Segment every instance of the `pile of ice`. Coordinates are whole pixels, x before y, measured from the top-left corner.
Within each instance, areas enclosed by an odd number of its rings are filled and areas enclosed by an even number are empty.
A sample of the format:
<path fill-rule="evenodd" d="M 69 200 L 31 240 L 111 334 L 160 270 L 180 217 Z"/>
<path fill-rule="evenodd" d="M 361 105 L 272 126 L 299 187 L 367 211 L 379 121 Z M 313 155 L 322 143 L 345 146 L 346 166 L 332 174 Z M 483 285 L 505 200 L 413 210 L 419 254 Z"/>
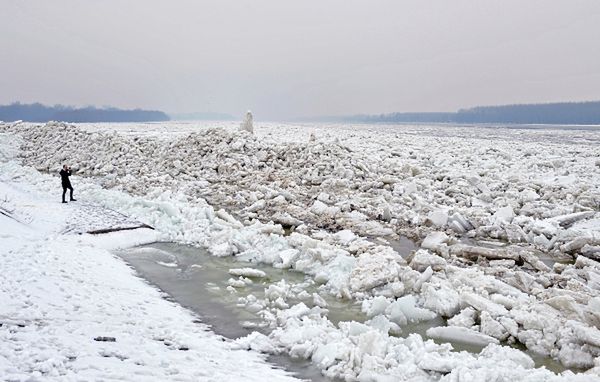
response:
<path fill-rule="evenodd" d="M 41 126 L 1 125 L 0 130 L 20 136 L 22 161 L 41 171 L 57 171 L 63 162 L 70 162 L 81 176 L 90 176 L 103 187 L 83 188 L 84 194 L 158 228 L 169 240 L 204 245 L 216 256 L 236 256 L 242 260 L 262 262 L 308 274 L 320 285 L 315 296 L 286 285 L 273 285 L 264 302 L 252 298 L 239 302 L 276 328 L 268 338 L 254 335 L 243 346 L 262 347 L 264 351 L 282 351 L 312 359 L 330 375 L 368 380 L 385 376 L 430 377 L 458 378 L 463 374 L 517 378 L 538 372 L 541 380 L 551 380 L 553 374 L 545 370 L 533 371 L 530 357 L 500 344 L 522 344 L 532 352 L 558 359 L 567 367 L 590 369 L 585 378 L 597 374 L 600 361 L 600 263 L 595 261 L 600 243 L 598 208 L 600 170 L 596 163 L 594 146 L 553 143 L 552 155 L 534 142 L 497 141 L 493 143 L 468 137 L 452 137 L 441 143 L 436 135 L 420 136 L 389 134 L 373 143 L 363 131 L 346 132 L 348 139 L 307 139 L 306 143 L 290 142 L 271 133 L 269 138 L 223 129 L 212 129 L 175 137 L 167 142 L 151 135 L 122 135 L 109 132 L 91 132 L 70 125 L 54 123 Z M 415 335 L 398 339 L 407 324 L 444 318 L 449 325 L 429 328 L 426 336 L 444 341 L 460 340 L 489 346 L 479 355 L 456 352 Z M 336 327 L 328 319 L 323 294 L 360 301 L 370 320 L 364 324 L 343 323 Z M 388 235 L 410 229 L 424 239 L 420 249 L 404 260 L 389 246 L 367 240 L 361 235 Z M 232 269 L 231 293 L 260 275 L 250 269 Z M 548 264 L 540 260 L 540 253 L 576 257 L 573 264 Z M 481 246 L 482 239 L 502 239 L 506 244 Z M 215 211 L 204 199 L 215 205 L 228 207 L 237 217 L 223 210 Z M 25 176 L 22 169 L 3 167 L 15 177 Z M 296 227 L 292 234 L 285 237 L 282 225 Z M 302 305 L 288 301 L 291 295 L 303 297 Z M 568 165 L 552 157 L 574 158 Z M 474 242 L 459 241 L 461 235 L 473 237 Z"/>
<path fill-rule="evenodd" d="M 392 302 L 380 297 L 364 305 L 371 319 L 364 323 L 354 322 L 340 322 L 337 326 L 327 319 L 326 303 L 308 294 L 303 295 L 302 289 L 283 281 L 269 287 L 265 292 L 265 300 L 261 301 L 252 296 L 239 299 L 249 310 L 262 316 L 275 330 L 268 336 L 255 332 L 236 341 L 240 347 L 274 354 L 285 352 L 295 357 L 309 359 L 321 368 L 326 376 L 341 378 L 349 381 L 434 380 L 448 381 L 461 380 L 475 381 L 484 380 L 550 381 L 559 380 L 583 381 L 599 379 L 592 374 L 579 375 L 567 371 L 560 377 L 544 369 L 535 369 L 532 358 L 517 349 L 498 345 L 497 339 L 463 327 L 456 326 L 431 328 L 432 338 L 451 339 L 485 346 L 479 354 L 453 351 L 450 344 L 437 344 L 430 340 L 424 340 L 419 334 L 410 334 L 404 338 L 397 336 L 400 330 L 396 322 L 417 321 L 430 319 L 435 313 L 415 306 L 415 299 L 410 295 Z M 290 306 L 288 301 L 295 298 L 306 300 Z"/>
<path fill-rule="evenodd" d="M 243 122 L 240 125 L 240 131 L 245 131 L 252 134 L 254 132 L 253 123 L 253 116 L 250 110 L 245 115 Z"/>
<path fill-rule="evenodd" d="M 29 125 L 4 125 L 3 130 L 20 133 L 25 139 L 22 154 L 26 162 L 43 171 L 56 171 L 68 159 L 81 175 L 102 176 L 105 187 L 119 187 L 137 195 L 158 189 L 180 190 L 188 197 L 204 196 L 211 204 L 234 209 L 242 219 L 258 219 L 295 227 L 303 225 L 333 229 L 348 228 L 360 234 L 382 236 L 396 232 L 423 239 L 431 231 L 443 231 L 452 238 L 463 236 L 501 240 L 557 256 L 582 254 L 594 258 L 600 257 L 600 218 L 598 212 L 600 204 L 597 157 L 594 145 L 553 144 L 551 148 L 535 142 L 493 141 L 452 137 L 440 142 L 436 138 L 393 134 L 371 143 L 360 130 L 330 139 L 308 140 L 308 132 L 301 142 L 283 142 L 271 132 L 266 138 L 247 134 L 245 130 L 251 125 L 251 113 L 242 124 L 244 132 L 213 129 L 177 136 L 167 142 L 152 136 L 118 135 L 111 132 L 96 131 L 91 133 L 72 126 L 56 123 L 33 127 Z"/>

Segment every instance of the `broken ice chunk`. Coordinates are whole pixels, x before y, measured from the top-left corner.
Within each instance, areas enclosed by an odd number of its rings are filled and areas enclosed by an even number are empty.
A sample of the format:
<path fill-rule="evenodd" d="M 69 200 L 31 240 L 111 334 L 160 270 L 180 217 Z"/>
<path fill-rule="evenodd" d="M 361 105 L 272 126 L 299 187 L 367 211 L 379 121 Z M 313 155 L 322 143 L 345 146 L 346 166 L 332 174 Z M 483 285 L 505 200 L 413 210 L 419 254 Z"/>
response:
<path fill-rule="evenodd" d="M 424 250 L 418 250 L 413 257 L 410 263 L 410 267 L 420 272 L 424 271 L 429 267 L 436 271 L 440 271 L 445 269 L 447 264 L 445 259 L 437 255 L 433 254 L 428 251 Z"/>
<path fill-rule="evenodd" d="M 431 338 L 449 342 L 458 342 L 475 345 L 484 346 L 491 344 L 497 344 L 500 342 L 495 338 L 467 328 L 455 326 L 448 326 L 446 327 L 437 327 L 431 328 L 426 331 L 426 335 Z"/>
<path fill-rule="evenodd" d="M 500 225 L 503 223 L 511 223 L 515 215 L 513 210 L 511 206 L 507 206 L 500 208 L 496 211 L 492 217 L 493 222 L 498 225 Z"/>
<path fill-rule="evenodd" d="M 435 226 L 438 227 L 443 227 L 447 224 L 448 220 L 448 215 L 447 211 L 441 209 L 433 211 L 429 214 L 427 219 Z"/>
<path fill-rule="evenodd" d="M 415 297 L 411 295 L 407 295 L 398 299 L 386 308 L 386 313 L 392 321 L 402 325 L 401 313 L 405 317 L 408 322 L 417 322 L 431 320 L 435 318 L 437 314 L 427 309 L 420 308 L 416 306 L 416 301 Z"/>
<path fill-rule="evenodd" d="M 232 268 L 234 269 L 229 269 L 229 274 L 233 275 L 234 276 L 241 276 L 253 278 L 262 278 L 266 277 L 266 273 L 263 271 L 257 269 L 251 268 Z"/>
<path fill-rule="evenodd" d="M 437 248 L 448 241 L 448 236 L 443 232 L 433 232 L 429 234 L 428 234 L 421 244 L 421 247 L 427 249 L 432 249 L 432 250 Z"/>

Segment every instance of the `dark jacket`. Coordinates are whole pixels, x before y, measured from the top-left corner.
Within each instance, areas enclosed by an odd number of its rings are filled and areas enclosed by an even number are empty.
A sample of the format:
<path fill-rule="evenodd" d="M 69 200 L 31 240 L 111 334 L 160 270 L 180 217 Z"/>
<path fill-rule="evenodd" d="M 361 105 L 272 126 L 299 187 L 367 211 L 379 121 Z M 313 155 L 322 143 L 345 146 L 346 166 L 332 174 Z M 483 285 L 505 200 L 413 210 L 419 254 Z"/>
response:
<path fill-rule="evenodd" d="M 71 177 L 71 171 L 62 169 L 60 172 L 62 183 L 63 186 L 71 186 L 69 178 L 70 175 Z"/>

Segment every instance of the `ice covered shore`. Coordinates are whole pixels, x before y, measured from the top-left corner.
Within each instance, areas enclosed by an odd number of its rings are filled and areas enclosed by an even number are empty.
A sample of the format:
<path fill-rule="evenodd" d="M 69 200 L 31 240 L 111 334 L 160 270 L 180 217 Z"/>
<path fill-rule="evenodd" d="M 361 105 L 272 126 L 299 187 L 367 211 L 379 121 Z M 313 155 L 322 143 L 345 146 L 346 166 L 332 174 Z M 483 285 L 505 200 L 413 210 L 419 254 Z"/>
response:
<path fill-rule="evenodd" d="M 57 124 L 38 126 L 4 124 L 0 130 L 22 138 L 19 154 L 24 162 L 41 171 L 55 171 L 65 159 L 91 180 L 80 187 L 84 195 L 152 224 L 169 239 L 206 246 L 214 255 L 231 255 L 306 272 L 321 284 L 321 292 L 363 301 L 363 309 L 371 318 L 366 324 L 344 323 L 337 327 L 327 320 L 326 307 L 317 296 L 290 307 L 285 300 L 295 286 L 274 284 L 265 301 L 244 301 L 276 329 L 267 339 L 257 335 L 240 340 L 240 346 L 312 358 L 328 375 L 365 380 L 384 380 L 390 378 L 483 380 L 502 377 L 520 380 L 590 380 L 597 377 L 600 360 L 600 264 L 596 261 L 600 247 L 598 132 L 572 133 L 522 130 L 501 136 L 493 129 L 479 135 L 458 128 L 447 135 L 424 127 L 405 131 L 357 129 L 272 128 L 252 135 L 227 129 L 212 129 L 189 133 L 121 133 Z M 432 319 L 438 315 L 448 319 L 448 326 L 429 329 L 427 336 L 443 340 L 461 339 L 488 346 L 479 354 L 450 351 L 449 345 L 437 345 L 416 335 L 396 337 L 407 322 Z M 586 375 L 557 374 L 534 368 L 530 357 L 518 350 L 499 345 L 519 342 L 533 352 L 557 358 L 567 367 L 589 370 Z M 405 260 L 390 247 L 365 240 L 365 235 L 391 237 L 400 232 L 423 240 L 421 249 Z M 553 264 L 540 259 L 566 256 L 574 262 Z M 238 219 L 223 210 L 215 212 L 203 199 L 234 212 Z M 296 228 L 288 237 L 282 227 L 269 221 Z M 561 135 L 570 137 L 572 142 L 561 141 Z M 493 245 L 481 241 L 498 239 Z"/>
<path fill-rule="evenodd" d="M 73 228 L 103 228 L 122 223 L 122 218 L 94 204 L 83 200 L 63 206 L 56 200 L 56 180 L 7 161 L 6 137 L 0 135 L 0 381 L 217 381 L 264 380 L 297 381 L 282 370 L 273 369 L 258 353 L 236 350 L 238 346 L 213 333 L 187 310 L 165 299 L 163 294 L 134 275 L 133 271 L 108 250 L 122 246 L 129 246 L 156 241 L 161 235 L 149 229 L 110 233 L 99 238 L 71 233 Z"/>

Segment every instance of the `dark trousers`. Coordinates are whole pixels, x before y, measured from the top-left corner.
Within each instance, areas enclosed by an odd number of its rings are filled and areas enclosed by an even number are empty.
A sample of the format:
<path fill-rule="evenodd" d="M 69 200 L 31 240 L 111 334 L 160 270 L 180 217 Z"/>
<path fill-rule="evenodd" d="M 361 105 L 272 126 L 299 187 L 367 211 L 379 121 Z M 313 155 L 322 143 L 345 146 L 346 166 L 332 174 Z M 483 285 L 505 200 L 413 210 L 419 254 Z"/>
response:
<path fill-rule="evenodd" d="M 64 184 L 62 185 L 63 189 L 62 199 L 63 203 L 65 200 L 65 196 L 68 188 L 70 191 L 70 200 L 73 200 L 73 189 L 71 185 L 69 184 Z"/>

